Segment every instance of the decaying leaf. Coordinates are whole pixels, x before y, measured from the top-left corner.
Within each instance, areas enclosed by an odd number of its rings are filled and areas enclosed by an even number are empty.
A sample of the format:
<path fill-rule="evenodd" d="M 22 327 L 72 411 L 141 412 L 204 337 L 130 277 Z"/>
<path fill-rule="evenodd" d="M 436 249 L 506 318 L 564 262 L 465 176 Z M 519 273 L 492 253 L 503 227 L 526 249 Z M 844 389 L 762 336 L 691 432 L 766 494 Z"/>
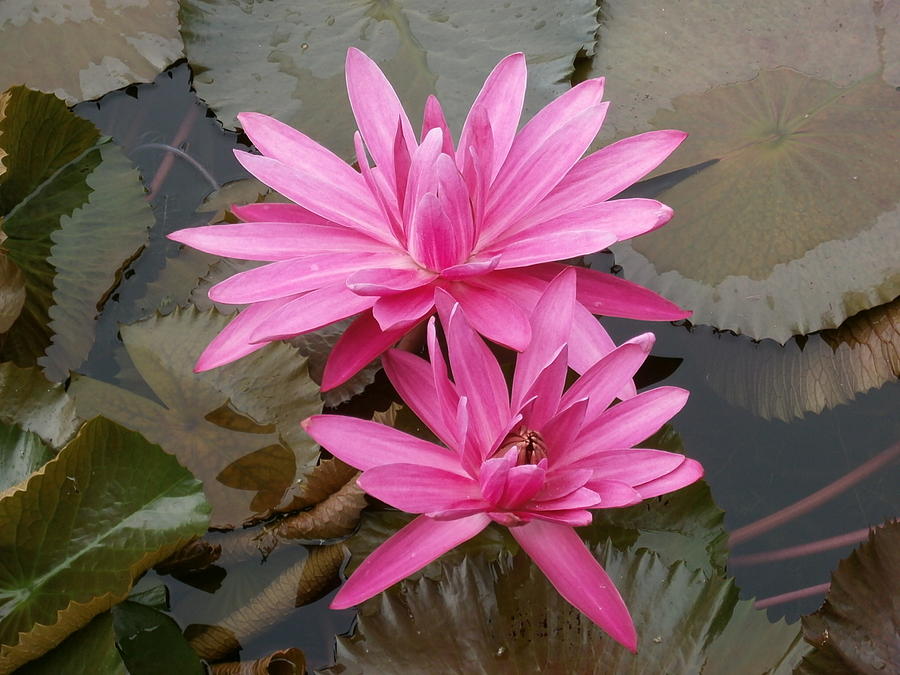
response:
<path fill-rule="evenodd" d="M 804 660 L 797 672 L 802 675 L 826 675 L 839 672 L 848 672 L 872 675 L 900 671 L 900 615 L 896 602 L 900 595 L 900 521 L 894 520 L 870 531 L 869 539 L 839 564 L 832 576 L 831 587 L 820 610 L 803 618 L 804 638 L 816 648 Z"/>
<path fill-rule="evenodd" d="M 197 628 L 187 631 L 190 644 L 202 658 L 214 661 L 228 656 L 238 647 L 286 616 L 295 608 L 319 599 L 339 585 L 338 573 L 346 552 L 342 545 L 310 547 L 308 555 L 281 574 L 258 595 L 220 621 L 214 626 Z"/>
<path fill-rule="evenodd" d="M 854 399 L 857 395 L 900 378 L 900 298 L 892 302 L 855 315 L 846 321 L 838 328 L 791 340 L 782 347 L 770 341 L 754 344 L 750 351 L 742 343 L 741 358 L 735 356 L 738 339 L 726 335 L 715 341 L 706 381 L 724 398 L 765 418 L 789 421 L 809 413 L 818 413 Z"/>
<path fill-rule="evenodd" d="M 207 567 L 218 560 L 221 554 L 221 545 L 212 543 L 198 537 L 191 540 L 177 550 L 168 557 L 156 564 L 154 568 L 157 573 L 161 575 L 198 570 Z"/>
<path fill-rule="evenodd" d="M 302 650 L 295 648 L 288 648 L 273 653 L 265 657 L 252 661 L 246 661 L 214 664 L 210 666 L 211 675 L 303 675 L 306 671 L 306 660 Z"/>
<path fill-rule="evenodd" d="M 3 611 L 0 620 L 0 670 L 8 671 L 43 654 L 127 595 L 135 578 L 191 538 L 206 532 L 210 512 L 198 481 L 174 459 L 136 433 L 100 418 L 86 424 L 72 442 L 30 479 L 0 500 L 0 595 Z"/>
<path fill-rule="evenodd" d="M 346 485 L 349 481 L 357 476 L 359 472 L 356 468 L 349 465 L 337 458 L 324 459 L 298 483 L 290 496 L 290 501 L 278 510 L 282 512 L 289 512 L 315 505 L 323 501 Z"/>
<path fill-rule="evenodd" d="M 273 344 L 234 363 L 204 373 L 194 374 L 191 368 L 202 349 L 226 325 L 228 318 L 213 310 L 204 314 L 193 308 L 177 309 L 167 316 L 156 316 L 120 329 L 126 349 L 137 369 L 161 404 L 103 382 L 83 377 L 75 378 L 70 390 L 77 402 L 79 412 L 86 416 L 102 414 L 140 432 L 175 455 L 204 482 L 204 490 L 213 507 L 213 526 L 223 528 L 239 525 L 256 510 L 265 511 L 276 506 L 298 472 L 302 475 L 317 458 L 317 446 L 300 428 L 299 421 L 322 410 L 317 387 L 307 376 L 305 359 L 286 344 Z M 280 474 L 271 473 L 265 463 L 273 456 L 279 457 Z"/>

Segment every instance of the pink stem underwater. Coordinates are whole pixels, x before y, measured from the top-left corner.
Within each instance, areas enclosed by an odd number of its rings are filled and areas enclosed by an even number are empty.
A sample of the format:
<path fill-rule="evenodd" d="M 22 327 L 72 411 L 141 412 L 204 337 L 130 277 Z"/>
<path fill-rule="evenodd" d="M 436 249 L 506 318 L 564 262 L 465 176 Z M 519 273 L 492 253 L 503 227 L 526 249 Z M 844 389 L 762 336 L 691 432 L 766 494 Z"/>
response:
<path fill-rule="evenodd" d="M 745 566 L 794 558 L 834 549 L 864 541 L 868 536 L 870 529 L 864 528 L 855 531 L 832 537 L 790 547 L 757 553 L 730 557 L 728 561 L 729 567 L 738 566 Z"/>
<path fill-rule="evenodd" d="M 893 461 L 900 455 L 900 441 L 879 453 L 846 475 L 806 497 L 772 514 L 734 531 L 729 538 L 729 545 L 733 547 L 760 535 L 818 507 Z"/>
<path fill-rule="evenodd" d="M 186 140 L 201 111 L 199 105 L 191 105 L 181 123 L 175 135 L 172 140 L 171 145 L 177 147 Z M 174 155 L 170 152 L 165 155 L 158 168 L 150 185 L 147 199 L 152 200 L 156 195 L 162 184 L 165 180 L 174 162 Z"/>
<path fill-rule="evenodd" d="M 763 609 L 795 600 L 817 595 L 828 591 L 830 587 L 830 582 L 808 587 L 758 600 L 754 604 L 754 609 Z"/>

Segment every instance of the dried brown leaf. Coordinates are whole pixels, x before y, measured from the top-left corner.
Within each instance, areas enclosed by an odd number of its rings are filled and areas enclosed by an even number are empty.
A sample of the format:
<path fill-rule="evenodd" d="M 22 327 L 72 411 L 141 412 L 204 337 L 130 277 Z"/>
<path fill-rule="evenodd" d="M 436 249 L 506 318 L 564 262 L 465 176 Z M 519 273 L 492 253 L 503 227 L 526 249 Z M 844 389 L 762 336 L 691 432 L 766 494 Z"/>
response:
<path fill-rule="evenodd" d="M 212 675 L 304 675 L 306 667 L 306 661 L 303 652 L 297 648 L 287 648 L 253 661 L 247 661 L 213 664 L 210 669 Z"/>
<path fill-rule="evenodd" d="M 184 572 L 202 569 L 216 561 L 221 556 L 221 545 L 212 543 L 200 538 L 194 538 L 181 548 L 155 566 L 155 571 L 159 574 L 164 575 L 176 572 Z"/>
<path fill-rule="evenodd" d="M 324 460 L 309 473 L 302 481 L 297 484 L 297 488 L 287 504 L 276 509 L 279 512 L 286 513 L 308 507 L 319 503 L 342 488 L 349 481 L 358 474 L 358 470 L 336 458 Z"/>

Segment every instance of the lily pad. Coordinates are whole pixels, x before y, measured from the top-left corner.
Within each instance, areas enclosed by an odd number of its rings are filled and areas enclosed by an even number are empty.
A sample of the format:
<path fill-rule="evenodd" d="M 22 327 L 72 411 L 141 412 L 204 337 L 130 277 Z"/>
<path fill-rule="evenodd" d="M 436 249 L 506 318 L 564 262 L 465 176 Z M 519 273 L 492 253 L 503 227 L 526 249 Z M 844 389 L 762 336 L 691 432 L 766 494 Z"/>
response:
<path fill-rule="evenodd" d="M 41 363 L 49 379 L 61 381 L 85 360 L 94 341 L 95 319 L 126 266 L 143 248 L 154 220 L 137 173 L 121 150 L 101 138 L 93 125 L 75 116 L 54 96 L 15 87 L 3 94 L 0 140 L 6 170 L 0 177 L 0 215 L 5 214 L 2 228 L 7 238 L 2 244 L 7 260 L 17 266 L 23 276 L 26 298 L 22 311 L 5 336 L 1 354 L 23 366 Z"/>
<path fill-rule="evenodd" d="M 832 583 L 822 608 L 813 614 L 803 617 L 804 637 L 817 648 L 806 657 L 797 672 L 802 675 L 823 675 L 839 672 L 874 674 L 900 671 L 900 617 L 895 603 L 900 595 L 900 578 L 897 573 L 900 568 L 900 521 L 892 521 L 870 531 L 869 539 L 839 564 L 832 576 Z"/>
<path fill-rule="evenodd" d="M 86 424 L 74 440 L 38 473 L 0 500 L 0 567 L 0 669 L 8 671 L 43 654 L 114 603 L 124 599 L 138 575 L 207 528 L 209 509 L 197 480 L 175 460 L 137 434 L 100 418 Z"/>
<path fill-rule="evenodd" d="M 58 3 L 39 0 L 0 3 L 0 39 L 4 46 L 4 58 L 0 63 L 0 90 L 16 84 L 25 84 L 32 88 L 56 94 L 70 104 L 99 97 L 108 92 L 136 82 L 150 82 L 162 70 L 183 56 L 177 21 L 177 0 L 145 0 L 138 2 L 123 2 L 119 0 L 83 0 L 79 2 Z"/>
<path fill-rule="evenodd" d="M 24 278 L 16 265 L 10 261 L 4 252 L 0 249 L 0 334 L 5 333 L 18 317 L 24 305 L 26 295 L 25 290 Z M 0 232 L 0 246 L 6 237 Z M 2 337 L 0 337 L 0 343 L 2 343 Z"/>
<path fill-rule="evenodd" d="M 0 496 L 9 489 L 25 480 L 33 473 L 54 457 L 54 452 L 44 444 L 38 435 L 24 430 L 15 425 L 8 425 L 0 422 Z"/>
<path fill-rule="evenodd" d="M 217 113 L 226 126 L 234 126 L 236 113 L 252 110 L 270 114 L 295 127 L 346 158 L 353 154 L 352 136 L 355 129 L 345 91 L 344 60 L 347 47 L 354 44 L 376 60 L 397 89 L 401 100 L 411 115 L 420 115 L 428 94 L 438 94 L 452 128 L 460 128 L 469 105 L 491 68 L 503 57 L 527 45 L 531 71 L 526 105 L 532 112 L 566 89 L 575 57 L 582 51 L 593 52 L 597 9 L 594 0 L 563 0 L 551 3 L 511 0 L 502 4 L 465 0 L 449 3 L 439 0 L 421 2 L 329 0 L 299 5 L 295 0 L 278 0 L 262 3 L 251 0 L 182 0 L 180 17 L 186 54 L 193 67 L 196 91 Z"/>
<path fill-rule="evenodd" d="M 668 566 L 649 551 L 632 549 L 624 553 L 609 545 L 598 550 L 598 557 L 618 587 L 635 621 L 640 639 L 636 656 L 613 640 L 563 600 L 524 554 L 491 563 L 473 556 L 446 568 L 438 581 L 427 578 L 404 582 L 362 604 L 354 635 L 337 638 L 336 665 L 323 672 L 340 673 L 523 673 L 546 672 L 598 673 L 788 673 L 807 650 L 796 626 L 769 622 L 764 612 L 752 610 L 750 601 L 738 601 L 738 592 L 732 581 L 688 569 L 682 562 Z"/>
<path fill-rule="evenodd" d="M 128 355 L 158 401 L 151 400 L 107 383 L 84 377 L 74 378 L 70 391 L 82 416 L 103 415 L 139 431 L 174 455 L 203 481 L 205 493 L 213 507 L 212 525 L 222 528 L 239 525 L 256 511 L 274 508 L 297 473 L 305 473 L 317 459 L 317 446 L 300 428 L 299 421 L 322 410 L 317 387 L 308 377 L 305 359 L 287 344 L 273 344 L 233 364 L 195 375 L 191 369 L 203 347 L 225 326 L 229 318 L 213 310 L 203 313 L 191 307 L 122 327 L 121 333 Z M 273 476 L 264 465 L 273 452 L 282 457 L 283 472 Z M 245 475 L 236 485 L 234 471 L 227 468 L 238 461 L 243 473 L 253 464 L 252 476 Z"/>
<path fill-rule="evenodd" d="M 59 449 L 69 441 L 76 432 L 82 421 L 76 413 L 74 400 L 69 396 L 62 385 L 48 382 L 37 368 L 19 368 L 14 363 L 0 363 L 0 422 L 19 425 L 25 430 L 35 433 L 46 443 L 54 449 Z"/>
<path fill-rule="evenodd" d="M 592 71 L 608 76 L 608 95 L 615 103 L 606 126 L 606 140 L 658 128 L 678 128 L 690 132 L 689 138 L 657 174 L 706 166 L 654 191 L 654 195 L 675 209 L 676 217 L 664 228 L 613 248 L 627 278 L 649 286 L 694 311 L 693 321 L 784 343 L 791 335 L 838 327 L 848 317 L 900 296 L 900 268 L 895 252 L 900 246 L 900 163 L 900 97 L 897 92 L 898 50 L 885 48 L 898 32 L 884 3 L 843 0 L 789 4 L 769 0 L 732 7 L 723 3 L 627 3 L 617 0 L 605 4 Z"/>
<path fill-rule="evenodd" d="M 68 637 L 59 645 L 41 657 L 24 665 L 16 671 L 17 675 L 58 675 L 63 672 L 69 675 L 130 675 L 123 662 L 116 647 L 112 616 L 110 612 L 104 612 L 90 621 L 87 625 Z"/>
<path fill-rule="evenodd" d="M 790 341 L 782 347 L 770 341 L 763 341 L 746 350 L 747 345 L 737 343 L 742 339 L 725 336 L 714 342 L 707 379 L 711 387 L 733 404 L 743 407 L 764 418 L 789 421 L 809 413 L 818 413 L 854 399 L 857 395 L 896 380 L 900 375 L 900 298 L 890 303 L 860 313 L 845 321 L 840 327 Z M 742 348 L 740 358 L 736 354 L 738 345 Z"/>

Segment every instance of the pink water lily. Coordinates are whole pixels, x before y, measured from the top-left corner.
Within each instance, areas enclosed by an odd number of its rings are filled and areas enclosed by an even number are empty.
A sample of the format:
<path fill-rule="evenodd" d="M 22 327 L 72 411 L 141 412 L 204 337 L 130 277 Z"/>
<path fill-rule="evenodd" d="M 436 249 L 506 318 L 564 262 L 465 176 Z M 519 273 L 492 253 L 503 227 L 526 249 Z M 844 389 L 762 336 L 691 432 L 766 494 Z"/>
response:
<path fill-rule="evenodd" d="M 254 176 L 295 203 L 262 203 L 233 208 L 244 223 L 185 229 L 169 235 L 172 239 L 216 255 L 271 263 L 233 276 L 208 291 L 214 301 L 248 306 L 209 344 L 195 367 L 203 371 L 235 360 L 272 341 L 297 336 L 350 316 L 359 315 L 334 348 L 324 373 L 323 390 L 344 382 L 434 311 L 435 289 L 440 289 L 461 305 L 471 325 L 484 337 L 520 352 L 530 340 L 528 316 L 544 287 L 562 268 L 556 261 L 592 253 L 665 224 L 673 212 L 652 199 L 608 200 L 658 166 L 686 136 L 680 131 L 656 131 L 624 139 L 581 159 L 604 120 L 603 78 L 584 81 L 554 100 L 517 131 L 526 87 L 526 62 L 521 52 L 504 58 L 490 74 L 470 110 L 455 144 L 437 98 L 429 97 L 418 139 L 391 85 L 372 60 L 352 47 L 347 53 L 346 76 L 350 102 L 360 131 L 355 136 L 358 171 L 304 134 L 265 115 L 245 112 L 237 118 L 262 156 L 236 151 L 237 159 Z M 608 274 L 581 268 L 578 272 L 578 301 L 569 342 L 570 365 L 581 373 L 614 345 L 591 313 L 650 320 L 678 320 L 690 314 L 651 291 Z"/>
<path fill-rule="evenodd" d="M 504 524 L 564 598 L 630 650 L 636 649 L 636 634 L 630 615 L 613 583 L 572 527 L 590 524 L 590 509 L 624 507 L 686 486 L 703 476 L 700 464 L 679 454 L 636 447 L 683 407 L 688 392 L 675 387 L 658 387 L 609 407 L 646 358 L 654 341 L 652 334 L 644 334 L 610 351 L 564 391 L 568 359 L 566 342 L 576 310 L 575 270 L 569 269 L 552 282 L 537 303 L 530 318 L 532 341 L 518 358 L 510 392 L 495 357 L 468 323 L 465 311 L 446 291 L 437 290 L 437 307 L 446 333 L 452 381 L 439 347 L 433 318 L 428 325 L 429 362 L 405 351 L 389 350 L 383 358 L 387 374 L 404 400 L 447 447 L 440 446 L 375 422 L 334 415 L 315 415 L 302 423 L 309 434 L 338 458 L 364 471 L 357 483 L 368 493 L 399 509 L 420 515 L 366 558 L 336 595 L 331 607 L 344 608 L 368 599 L 494 523 Z"/>

